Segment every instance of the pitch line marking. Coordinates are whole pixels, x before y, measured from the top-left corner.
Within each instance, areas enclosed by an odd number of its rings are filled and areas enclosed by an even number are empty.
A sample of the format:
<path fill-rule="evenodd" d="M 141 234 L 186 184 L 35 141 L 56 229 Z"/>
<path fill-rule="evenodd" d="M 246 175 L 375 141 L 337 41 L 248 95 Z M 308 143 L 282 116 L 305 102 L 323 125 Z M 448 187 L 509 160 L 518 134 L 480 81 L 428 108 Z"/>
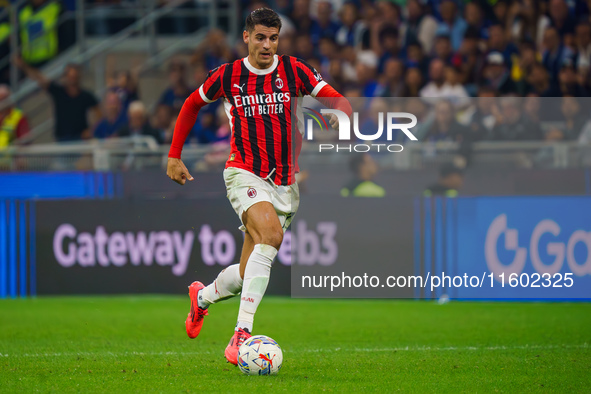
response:
<path fill-rule="evenodd" d="M 290 354 L 307 353 L 334 353 L 343 351 L 368 353 L 379 352 L 392 352 L 413 351 L 417 352 L 426 351 L 488 351 L 511 350 L 541 350 L 564 349 L 587 349 L 591 347 L 588 343 L 574 345 L 531 345 L 509 346 L 490 346 L 442 347 L 431 347 L 427 346 L 417 347 L 411 347 L 371 348 L 336 348 L 328 349 L 324 348 L 314 349 L 287 350 Z M 118 357 L 141 356 L 180 356 L 203 355 L 210 355 L 219 354 L 219 351 L 185 352 L 179 352 L 171 351 L 169 352 L 123 352 L 119 353 L 109 352 L 92 352 L 34 353 L 8 354 L 0 353 L 0 358 L 39 357 L 100 357 L 105 356 Z"/>

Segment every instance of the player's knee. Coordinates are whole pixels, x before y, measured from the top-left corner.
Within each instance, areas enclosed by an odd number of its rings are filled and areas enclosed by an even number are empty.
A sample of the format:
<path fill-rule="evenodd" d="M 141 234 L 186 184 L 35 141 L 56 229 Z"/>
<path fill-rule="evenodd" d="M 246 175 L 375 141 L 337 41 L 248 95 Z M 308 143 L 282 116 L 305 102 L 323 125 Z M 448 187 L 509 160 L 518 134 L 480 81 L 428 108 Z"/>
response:
<path fill-rule="evenodd" d="M 280 229 L 276 230 L 277 229 L 271 230 L 262 235 L 262 238 L 261 243 L 272 246 L 277 249 L 280 247 L 283 239 L 283 231 L 280 227 Z"/>

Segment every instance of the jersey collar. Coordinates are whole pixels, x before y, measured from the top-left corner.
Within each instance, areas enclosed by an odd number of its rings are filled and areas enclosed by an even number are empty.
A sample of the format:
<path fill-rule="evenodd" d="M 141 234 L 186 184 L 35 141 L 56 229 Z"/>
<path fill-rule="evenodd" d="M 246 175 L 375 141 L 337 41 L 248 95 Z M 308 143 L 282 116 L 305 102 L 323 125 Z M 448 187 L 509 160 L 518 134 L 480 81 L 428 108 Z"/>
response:
<path fill-rule="evenodd" d="M 274 54 L 274 59 L 273 64 L 269 67 L 265 69 L 258 69 L 251 65 L 249 61 L 248 60 L 248 56 L 244 58 L 243 59 L 244 64 L 250 72 L 251 72 L 258 75 L 265 75 L 270 73 L 274 71 L 276 68 L 278 64 L 278 56 Z"/>

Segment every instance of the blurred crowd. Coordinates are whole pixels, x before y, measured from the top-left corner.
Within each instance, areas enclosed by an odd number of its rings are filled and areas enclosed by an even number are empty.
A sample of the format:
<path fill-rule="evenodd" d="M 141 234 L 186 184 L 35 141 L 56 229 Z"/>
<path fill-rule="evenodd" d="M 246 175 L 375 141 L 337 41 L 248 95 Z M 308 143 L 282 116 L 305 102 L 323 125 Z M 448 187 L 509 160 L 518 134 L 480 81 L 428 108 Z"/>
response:
<path fill-rule="evenodd" d="M 71 47 L 76 41 L 78 33 L 76 16 L 78 0 L 0 0 L 0 83 L 7 83 L 9 79 L 8 63 L 3 60 L 11 53 L 11 31 L 15 29 L 12 25 L 11 13 L 16 9 L 16 31 L 18 38 L 18 51 L 26 63 L 35 67 L 41 67 Z M 188 34 L 196 31 L 205 22 L 203 12 L 199 12 L 197 6 L 200 1 L 186 0 L 157 0 L 153 1 L 129 0 L 84 0 L 84 36 L 107 36 L 120 32 L 147 15 L 150 11 L 167 6 L 171 7 L 172 11 L 157 19 L 154 26 L 156 34 L 168 35 L 173 34 Z"/>
<path fill-rule="evenodd" d="M 372 126 L 370 117 L 384 108 L 389 97 L 405 98 L 403 109 L 419 117 L 418 136 L 421 141 L 459 141 L 463 143 L 484 140 L 578 140 L 588 144 L 591 140 L 590 114 L 585 99 L 591 93 L 591 1 L 555 0 L 485 0 L 471 1 L 449 0 L 273 0 L 265 1 L 254 0 L 240 2 L 242 20 L 253 10 L 266 5 L 280 13 L 283 23 L 278 52 L 302 58 L 320 72 L 325 80 L 348 98 L 374 97 L 368 108 L 367 127 Z M 203 81 L 208 71 L 221 64 L 247 56 L 247 49 L 240 37 L 234 41 L 223 30 L 213 30 L 186 60 L 174 59 L 168 63 L 169 86 L 153 106 L 147 107 L 138 89 L 138 77 L 126 69 L 109 76 L 107 89 L 100 99 L 80 86 L 80 67 L 69 65 L 60 83 L 44 80 L 36 68 L 40 65 L 23 55 L 16 63 L 28 77 L 35 79 L 48 91 L 56 107 L 56 116 L 72 117 L 72 105 L 84 114 L 76 122 L 57 119 L 55 133 L 57 141 L 135 135 L 150 135 L 163 145 L 171 140 L 176 117 L 184 101 Z M 229 141 L 230 129 L 222 106 L 217 101 L 200 112 L 191 137 L 197 144 L 216 144 L 222 151 Z M 38 12 L 54 0 L 30 0 Z M 124 1 L 93 1 L 94 5 L 123 5 Z"/>

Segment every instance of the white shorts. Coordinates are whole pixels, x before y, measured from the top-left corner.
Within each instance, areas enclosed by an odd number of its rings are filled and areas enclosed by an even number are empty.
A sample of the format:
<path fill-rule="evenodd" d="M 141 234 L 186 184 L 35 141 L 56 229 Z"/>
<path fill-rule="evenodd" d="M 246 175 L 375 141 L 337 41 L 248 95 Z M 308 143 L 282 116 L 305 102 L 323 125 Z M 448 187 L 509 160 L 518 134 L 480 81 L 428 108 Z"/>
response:
<path fill-rule="evenodd" d="M 261 178 L 246 170 L 234 167 L 230 167 L 224 170 L 223 175 L 227 191 L 227 196 L 231 204 L 241 221 L 243 213 L 256 203 L 265 201 L 272 204 L 278 216 L 284 232 L 289 226 L 299 206 L 299 189 L 297 183 L 287 186 L 276 186 L 272 181 Z M 240 226 L 240 231 L 246 231 L 245 225 Z"/>

